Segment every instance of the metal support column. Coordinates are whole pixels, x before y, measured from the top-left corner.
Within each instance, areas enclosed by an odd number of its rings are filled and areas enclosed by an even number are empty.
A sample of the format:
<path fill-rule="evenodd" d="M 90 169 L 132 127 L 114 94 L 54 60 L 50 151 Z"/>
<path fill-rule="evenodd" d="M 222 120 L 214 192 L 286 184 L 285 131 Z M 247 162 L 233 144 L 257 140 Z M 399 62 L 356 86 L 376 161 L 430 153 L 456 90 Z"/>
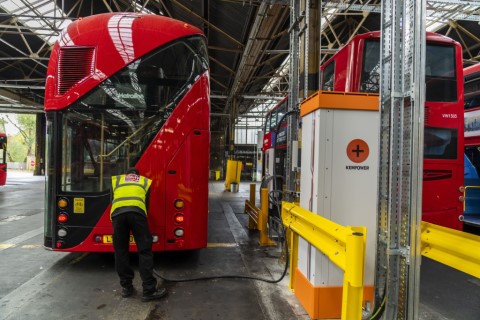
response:
<path fill-rule="evenodd" d="M 41 113 L 36 115 L 36 137 L 35 160 L 34 175 L 45 175 L 45 148 L 46 126 L 46 121 L 45 114 Z"/>
<path fill-rule="evenodd" d="M 300 61 L 299 57 L 300 47 L 300 42 L 299 38 L 300 32 L 300 23 L 303 17 L 300 12 L 300 1 L 295 0 L 291 0 L 290 11 L 290 26 L 289 30 L 290 34 L 290 57 L 289 84 L 290 92 L 288 102 L 288 111 L 298 110 L 300 102 L 299 97 L 300 85 Z M 288 119 L 287 136 L 287 157 L 285 160 L 285 169 L 286 189 L 285 200 L 290 201 L 296 201 L 296 178 L 295 173 L 292 169 L 292 142 L 298 139 L 298 117 L 291 117 Z"/>
<path fill-rule="evenodd" d="M 382 64 L 380 101 L 381 105 L 380 158 L 379 176 L 378 231 L 376 287 L 376 307 L 385 299 L 385 310 L 384 319 L 418 319 L 420 251 L 420 237 L 423 158 L 424 89 L 425 61 L 425 0 L 382 0 L 382 21 L 381 60 Z"/>
<path fill-rule="evenodd" d="M 233 160 L 231 159 L 235 159 L 235 119 L 237 118 L 238 114 L 238 100 L 235 96 L 232 100 L 231 114 L 230 115 L 228 129 L 229 127 L 228 148 L 228 159 Z"/>

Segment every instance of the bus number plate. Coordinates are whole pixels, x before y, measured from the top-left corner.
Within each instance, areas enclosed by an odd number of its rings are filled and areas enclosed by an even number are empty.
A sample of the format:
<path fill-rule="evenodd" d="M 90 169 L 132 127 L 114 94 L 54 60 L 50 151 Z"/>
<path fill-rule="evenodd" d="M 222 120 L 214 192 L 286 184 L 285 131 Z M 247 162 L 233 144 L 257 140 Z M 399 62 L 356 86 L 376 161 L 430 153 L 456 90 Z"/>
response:
<path fill-rule="evenodd" d="M 104 235 L 103 238 L 103 243 L 106 244 L 113 244 L 113 240 L 112 235 Z M 133 235 L 130 235 L 130 240 L 129 240 L 131 244 L 134 244 L 135 243 Z"/>

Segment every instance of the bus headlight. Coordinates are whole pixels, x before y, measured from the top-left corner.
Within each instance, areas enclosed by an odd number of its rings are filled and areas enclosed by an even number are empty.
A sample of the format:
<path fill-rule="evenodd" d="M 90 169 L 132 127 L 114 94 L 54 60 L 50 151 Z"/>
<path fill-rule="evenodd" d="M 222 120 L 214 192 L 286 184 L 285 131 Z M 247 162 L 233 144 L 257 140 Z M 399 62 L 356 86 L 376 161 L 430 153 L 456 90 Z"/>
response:
<path fill-rule="evenodd" d="M 65 228 L 61 228 L 57 231 L 57 235 L 60 237 L 65 237 L 67 234 L 67 230 Z"/>
<path fill-rule="evenodd" d="M 174 232 L 175 236 L 179 237 L 183 237 L 184 235 L 184 230 L 181 228 L 176 228 Z"/>
<path fill-rule="evenodd" d="M 152 235 L 152 239 L 153 243 L 157 243 L 159 239 L 157 235 Z"/>

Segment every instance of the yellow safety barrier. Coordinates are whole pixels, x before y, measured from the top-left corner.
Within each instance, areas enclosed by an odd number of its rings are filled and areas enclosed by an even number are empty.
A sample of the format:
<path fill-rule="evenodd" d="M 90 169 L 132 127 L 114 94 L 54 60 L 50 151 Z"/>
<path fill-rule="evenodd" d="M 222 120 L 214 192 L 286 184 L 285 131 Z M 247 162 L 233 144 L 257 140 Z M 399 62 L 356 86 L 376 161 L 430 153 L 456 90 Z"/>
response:
<path fill-rule="evenodd" d="M 260 237 L 259 242 L 260 246 L 274 246 L 277 244 L 268 238 L 267 222 L 268 216 L 268 188 L 261 188 L 261 195 L 260 199 L 261 207 L 260 209 L 256 207 L 255 202 L 255 194 L 256 188 L 255 184 L 250 184 L 250 199 L 245 201 L 245 207 L 244 212 L 249 215 L 249 223 L 248 228 L 251 230 L 255 230 L 255 229 L 260 231 Z"/>
<path fill-rule="evenodd" d="M 428 223 L 422 221 L 422 230 L 421 234 L 422 248 L 422 255 L 461 271 L 476 277 L 480 279 L 480 236 L 478 236 Z"/>
<path fill-rule="evenodd" d="M 300 236 L 326 255 L 334 264 L 344 271 L 343 291 L 342 302 L 342 310 L 341 319 L 354 320 L 362 319 L 363 282 L 365 254 L 366 232 L 366 227 L 344 227 L 298 206 L 293 203 L 286 202 L 282 202 L 282 216 L 283 224 L 292 231 L 290 238 L 290 248 L 292 253 L 290 257 L 290 288 L 293 288 L 293 277 L 294 271 L 297 267 L 297 258 L 298 236 Z"/>

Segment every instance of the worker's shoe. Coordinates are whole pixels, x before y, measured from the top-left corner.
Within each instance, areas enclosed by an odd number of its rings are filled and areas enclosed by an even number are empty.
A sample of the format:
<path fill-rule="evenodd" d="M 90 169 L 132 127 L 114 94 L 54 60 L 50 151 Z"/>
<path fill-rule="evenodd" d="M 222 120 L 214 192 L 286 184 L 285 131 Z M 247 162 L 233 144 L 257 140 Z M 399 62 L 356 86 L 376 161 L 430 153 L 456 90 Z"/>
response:
<path fill-rule="evenodd" d="M 122 290 L 122 296 L 123 298 L 127 298 L 133 295 L 134 291 L 134 287 L 132 286 L 128 286 L 130 287 L 123 287 Z"/>
<path fill-rule="evenodd" d="M 150 293 L 144 293 L 142 297 L 142 301 L 145 302 L 161 299 L 162 297 L 166 296 L 167 292 L 168 291 L 164 288 L 160 288 Z"/>

